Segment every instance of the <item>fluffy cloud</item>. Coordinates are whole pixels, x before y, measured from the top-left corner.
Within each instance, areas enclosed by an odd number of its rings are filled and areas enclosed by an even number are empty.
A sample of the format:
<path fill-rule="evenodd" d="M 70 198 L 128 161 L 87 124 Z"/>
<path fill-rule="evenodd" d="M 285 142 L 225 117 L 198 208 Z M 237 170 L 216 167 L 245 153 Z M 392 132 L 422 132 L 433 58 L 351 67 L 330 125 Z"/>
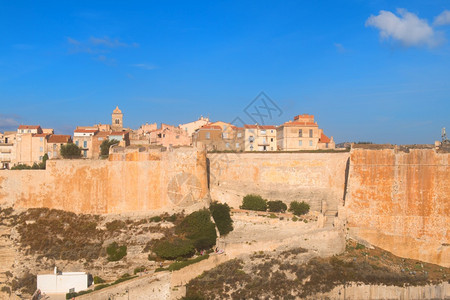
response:
<path fill-rule="evenodd" d="M 433 23 L 435 26 L 439 26 L 446 25 L 450 24 L 450 11 L 448 10 L 444 10 L 441 14 L 436 17 Z"/>
<path fill-rule="evenodd" d="M 398 41 L 405 46 L 421 46 L 426 45 L 432 47 L 437 45 L 442 41 L 425 19 L 418 18 L 418 16 L 403 9 L 397 9 L 398 16 L 391 12 L 382 10 L 378 15 L 369 17 L 364 25 L 374 27 L 380 30 L 380 36 L 384 39 L 392 39 Z"/>

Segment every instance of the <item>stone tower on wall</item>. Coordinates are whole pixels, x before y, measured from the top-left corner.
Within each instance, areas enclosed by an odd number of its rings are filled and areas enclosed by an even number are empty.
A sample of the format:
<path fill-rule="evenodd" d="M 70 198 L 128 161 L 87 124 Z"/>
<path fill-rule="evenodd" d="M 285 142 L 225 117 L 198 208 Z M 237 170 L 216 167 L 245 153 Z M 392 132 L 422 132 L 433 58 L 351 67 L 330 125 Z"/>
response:
<path fill-rule="evenodd" d="M 114 110 L 112 114 L 112 125 L 111 127 L 113 131 L 122 131 L 123 129 L 123 114 L 121 110 L 117 106 Z"/>

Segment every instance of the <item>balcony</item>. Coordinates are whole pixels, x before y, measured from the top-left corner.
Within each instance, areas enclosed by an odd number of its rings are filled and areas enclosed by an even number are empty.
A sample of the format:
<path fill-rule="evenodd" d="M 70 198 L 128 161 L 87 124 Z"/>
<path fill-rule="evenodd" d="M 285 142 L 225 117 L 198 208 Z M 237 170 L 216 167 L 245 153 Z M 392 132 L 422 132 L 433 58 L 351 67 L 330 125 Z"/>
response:
<path fill-rule="evenodd" d="M 0 153 L 11 153 L 11 149 L 0 149 Z"/>

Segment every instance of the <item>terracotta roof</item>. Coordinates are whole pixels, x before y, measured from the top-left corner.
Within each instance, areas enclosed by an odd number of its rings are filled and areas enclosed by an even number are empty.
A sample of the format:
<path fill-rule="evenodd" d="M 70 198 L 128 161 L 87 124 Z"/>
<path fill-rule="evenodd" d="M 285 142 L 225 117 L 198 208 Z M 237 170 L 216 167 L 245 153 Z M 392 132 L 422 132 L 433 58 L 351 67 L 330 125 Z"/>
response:
<path fill-rule="evenodd" d="M 94 133 L 99 131 L 96 129 L 75 129 L 74 132 L 79 133 Z"/>
<path fill-rule="evenodd" d="M 115 131 L 117 132 L 112 132 L 108 135 L 119 136 L 119 135 L 122 136 L 124 135 L 129 132 L 123 131 Z"/>
<path fill-rule="evenodd" d="M 96 133 L 95 136 L 98 137 L 106 137 L 110 135 L 110 132 L 108 131 L 100 131 Z"/>
<path fill-rule="evenodd" d="M 50 135 L 49 140 L 48 138 L 48 143 L 67 143 L 71 140 L 71 136 L 69 135 Z"/>
<path fill-rule="evenodd" d="M 38 125 L 20 125 L 18 129 L 38 129 L 41 127 Z"/>
<path fill-rule="evenodd" d="M 327 136 L 322 133 L 320 139 L 319 138 L 319 143 L 330 143 L 331 140 Z"/>
<path fill-rule="evenodd" d="M 245 123 L 244 128 L 255 129 L 276 129 L 276 127 L 272 125 L 250 125 L 246 124 Z"/>
<path fill-rule="evenodd" d="M 205 125 L 201 127 L 200 126 L 199 130 L 207 129 L 211 129 L 222 130 L 222 127 L 217 125 Z"/>
<path fill-rule="evenodd" d="M 314 115 L 304 114 L 300 115 L 294 116 L 294 120 L 297 120 L 301 118 L 314 118 Z"/>
<path fill-rule="evenodd" d="M 114 113 L 122 113 L 120 109 L 119 109 L 117 105 L 115 110 L 114 108 L 113 114 Z"/>
<path fill-rule="evenodd" d="M 46 137 L 50 134 L 43 133 L 41 134 L 34 134 L 31 136 L 36 137 Z"/>

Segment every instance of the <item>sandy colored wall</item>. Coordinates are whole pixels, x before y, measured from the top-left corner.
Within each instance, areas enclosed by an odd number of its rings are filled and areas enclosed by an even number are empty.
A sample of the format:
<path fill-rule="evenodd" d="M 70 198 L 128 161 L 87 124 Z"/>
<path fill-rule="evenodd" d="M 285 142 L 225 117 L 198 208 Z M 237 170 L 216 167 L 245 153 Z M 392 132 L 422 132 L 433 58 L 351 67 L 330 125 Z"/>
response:
<path fill-rule="evenodd" d="M 366 149 L 352 149 L 348 186 L 348 192 L 345 202 L 345 212 L 351 235 L 362 238 L 373 244 L 400 256 L 417 259 L 450 267 L 450 182 L 449 153 L 438 153 L 433 149 L 410 149 L 409 153 L 393 149 L 374 150 Z"/>
<path fill-rule="evenodd" d="M 115 213 L 160 210 L 189 206 L 199 203 L 208 194 L 207 185 L 205 152 L 187 148 L 182 148 L 171 151 L 165 151 L 122 153 L 115 153 L 110 155 L 110 160 L 48 160 L 46 170 L 32 170 L 0 171 L 0 204 L 7 204 L 25 208 L 34 207 L 44 207 L 67 210 L 79 213 Z"/>
<path fill-rule="evenodd" d="M 270 200 L 281 200 L 287 203 L 296 200 L 309 202 L 312 209 L 320 211 L 322 202 L 326 200 L 329 209 L 336 210 L 338 205 L 342 200 L 345 182 L 345 171 L 349 153 L 222 153 L 208 154 L 210 173 L 210 190 L 212 199 L 227 203 L 236 209 L 242 204 L 242 198 L 247 194 L 254 193 L 259 194 Z"/>

